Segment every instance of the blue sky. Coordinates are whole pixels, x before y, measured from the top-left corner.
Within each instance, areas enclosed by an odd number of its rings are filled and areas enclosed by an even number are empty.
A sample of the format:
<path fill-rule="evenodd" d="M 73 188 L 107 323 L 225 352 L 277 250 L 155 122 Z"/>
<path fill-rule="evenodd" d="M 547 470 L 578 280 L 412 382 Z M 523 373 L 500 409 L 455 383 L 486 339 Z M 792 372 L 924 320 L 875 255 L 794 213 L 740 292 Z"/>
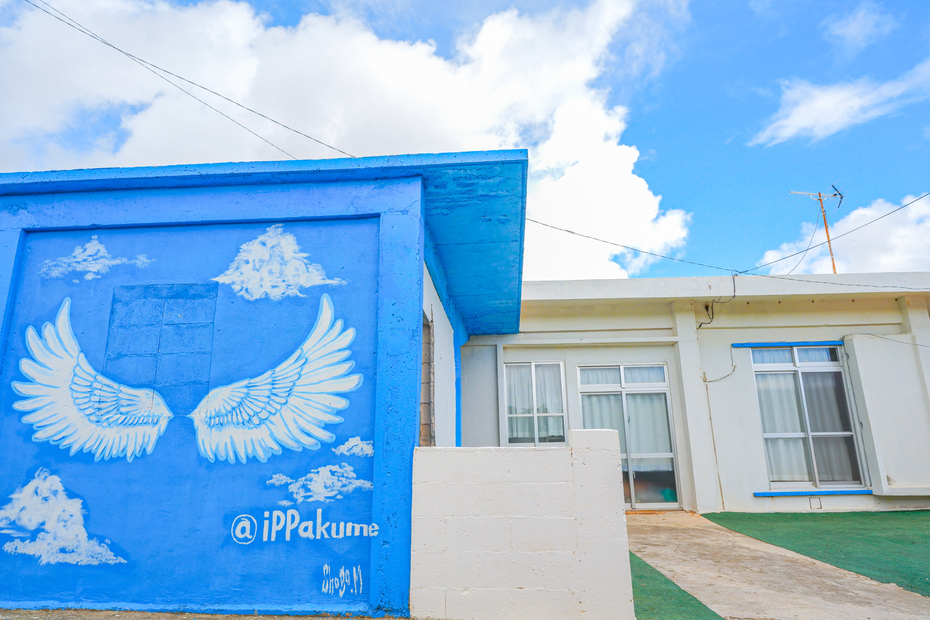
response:
<path fill-rule="evenodd" d="M 115 44 L 356 155 L 528 147 L 531 165 L 528 209 L 530 218 L 630 246 L 741 272 L 824 240 L 817 202 L 789 191 L 830 192 L 835 184 L 846 196 L 839 211 L 836 199 L 827 203 L 831 232 L 836 237 L 930 190 L 930 4 L 921 1 L 777 0 L 714 1 L 648 0 L 430 2 L 425 0 L 257 0 L 252 3 L 126 0 L 53 0 L 52 5 Z M 265 159 L 285 156 L 107 48 L 49 18 L 21 0 L 0 0 L 0 82 L 10 85 L 0 107 L 0 171 Z M 627 252 L 529 222 L 527 226 L 527 279 L 719 275 L 722 271 Z M 930 197 L 835 242 L 839 272 L 930 270 Z M 201 97 L 300 159 L 338 155 L 200 92 Z M 761 273 L 826 273 L 832 270 L 826 248 L 761 269 Z"/>

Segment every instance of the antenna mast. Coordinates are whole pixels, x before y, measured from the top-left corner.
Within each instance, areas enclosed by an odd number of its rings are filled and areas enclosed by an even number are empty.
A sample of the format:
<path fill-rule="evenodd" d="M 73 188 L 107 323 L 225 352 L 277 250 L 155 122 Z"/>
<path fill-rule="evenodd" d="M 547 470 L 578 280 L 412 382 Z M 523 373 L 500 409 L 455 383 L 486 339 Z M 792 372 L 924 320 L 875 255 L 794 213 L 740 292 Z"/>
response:
<path fill-rule="evenodd" d="M 792 191 L 789 193 L 807 195 L 814 199 L 819 201 L 820 209 L 823 217 L 828 247 L 831 258 L 831 262 L 834 274 L 837 273 L 832 247 L 827 219 L 823 203 L 824 199 L 840 197 L 840 205 L 843 199 L 843 194 L 833 185 L 835 193 L 830 195 L 824 195 L 820 192 L 814 193 Z"/>

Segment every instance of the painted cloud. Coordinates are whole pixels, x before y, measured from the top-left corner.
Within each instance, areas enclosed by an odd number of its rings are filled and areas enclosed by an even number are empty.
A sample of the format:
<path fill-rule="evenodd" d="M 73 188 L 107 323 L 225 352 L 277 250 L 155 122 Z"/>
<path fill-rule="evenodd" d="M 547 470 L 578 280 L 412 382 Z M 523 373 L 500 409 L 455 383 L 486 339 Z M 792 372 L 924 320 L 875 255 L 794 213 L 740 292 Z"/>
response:
<path fill-rule="evenodd" d="M 295 481 L 282 474 L 276 474 L 266 483 L 275 486 L 282 486 L 287 485 L 290 492 L 297 503 L 306 502 L 328 502 L 343 498 L 345 494 L 351 493 L 357 489 L 366 490 L 372 490 L 372 482 L 358 479 L 352 467 L 344 462 L 338 465 L 329 465 L 312 470 L 309 474 L 300 478 Z"/>
<path fill-rule="evenodd" d="M 2 549 L 8 553 L 37 556 L 40 564 L 70 563 L 84 565 L 125 563 L 124 559 L 117 556 L 105 545 L 89 537 L 84 527 L 82 500 L 68 497 L 59 478 L 43 468 L 38 470 L 33 480 L 10 496 L 12 501 L 0 510 L 0 533 L 11 535 L 16 539 L 3 545 Z"/>
<path fill-rule="evenodd" d="M 82 246 L 75 247 L 71 255 L 45 261 L 41 264 L 40 273 L 44 278 L 57 278 L 72 272 L 83 272 L 85 280 L 97 279 L 109 271 L 110 267 L 117 265 L 132 264 L 138 267 L 144 267 L 154 261 L 141 254 L 132 259 L 119 257 L 115 258 L 110 255 L 103 244 L 98 241 L 98 237 L 94 235 L 89 242 Z"/>
<path fill-rule="evenodd" d="M 328 284 L 333 285 L 346 284 L 342 279 L 328 279 L 321 265 L 306 260 L 307 254 L 302 253 L 294 235 L 282 231 L 281 225 L 275 225 L 268 228 L 266 232 L 255 239 L 243 244 L 227 271 L 213 280 L 230 285 L 237 294 L 249 300 L 258 300 L 266 297 L 276 301 L 289 296 L 302 296 L 301 288 Z"/>
<path fill-rule="evenodd" d="M 333 449 L 336 455 L 342 455 L 357 456 L 368 457 L 373 456 L 373 445 L 371 441 L 364 441 L 359 437 L 353 437 L 341 445 Z"/>

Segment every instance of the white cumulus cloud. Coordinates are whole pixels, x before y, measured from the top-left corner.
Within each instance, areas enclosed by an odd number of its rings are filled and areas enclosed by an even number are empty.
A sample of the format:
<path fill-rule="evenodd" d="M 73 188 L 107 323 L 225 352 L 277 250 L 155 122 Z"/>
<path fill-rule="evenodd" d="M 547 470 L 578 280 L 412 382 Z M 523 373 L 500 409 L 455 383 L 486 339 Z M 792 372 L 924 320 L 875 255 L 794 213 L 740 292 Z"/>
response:
<path fill-rule="evenodd" d="M 133 53 L 230 96 L 274 118 L 358 156 L 525 147 L 530 149 L 528 215 L 562 227 L 661 253 L 683 247 L 689 216 L 678 209 L 664 207 L 633 169 L 639 151 L 621 143 L 627 114 L 603 84 L 655 74 L 676 50 L 676 30 L 689 19 L 686 1 L 638 2 L 631 0 L 593 0 L 585 6 L 528 14 L 513 9 L 487 16 L 459 38 L 449 59 L 440 55 L 432 42 L 380 39 L 370 26 L 347 10 L 330 16 L 307 14 L 295 28 L 268 27 L 249 5 L 225 0 L 178 5 L 162 1 L 134 0 L 63 0 L 55 5 L 108 40 Z M 0 169 L 11 170 L 282 159 L 285 155 L 238 128 L 109 49 L 22 3 L 11 7 L 9 25 L 0 31 L 0 118 Z M 526 234 L 525 277 L 529 279 L 620 277 L 643 270 L 647 259 L 530 224 Z M 225 112 L 299 158 L 330 157 L 338 154 L 201 92 Z M 401 0 L 391 11 L 408 10 Z"/>
<path fill-rule="evenodd" d="M 293 482 L 282 474 L 275 474 L 267 483 L 276 486 L 282 486 L 288 483 L 288 490 L 296 503 L 307 502 L 329 502 L 339 499 L 356 490 L 372 490 L 372 482 L 357 478 L 354 468 L 346 463 L 342 463 L 338 465 L 327 465 L 314 470 Z"/>
<path fill-rule="evenodd" d="M 153 261 L 143 254 L 138 255 L 133 259 L 114 257 L 110 255 L 103 244 L 99 240 L 95 234 L 87 244 L 75 247 L 71 255 L 44 261 L 40 267 L 40 274 L 47 278 L 57 278 L 73 272 L 83 272 L 85 280 L 99 279 L 102 274 L 106 274 L 113 265 L 133 264 L 137 267 L 145 267 Z"/>
<path fill-rule="evenodd" d="M 930 197 L 924 198 L 899 211 L 873 223 L 868 223 L 914 200 L 917 196 L 907 196 L 897 205 L 884 200 L 877 200 L 865 207 L 855 209 L 838 221 L 829 225 L 837 271 L 839 273 L 895 272 L 902 271 L 930 271 L 930 244 L 926 243 L 930 235 Z M 811 249 L 807 254 L 785 259 L 766 268 L 771 274 L 802 273 L 832 274 L 832 267 L 827 244 Z M 810 242 L 813 247 L 827 240 L 822 224 L 804 223 L 797 239 L 766 252 L 757 264 L 761 265 L 805 250 Z M 865 224 L 869 224 L 856 232 L 849 232 Z"/>
<path fill-rule="evenodd" d="M 302 296 L 301 288 L 327 284 L 336 285 L 346 283 L 340 279 L 328 279 L 321 265 L 312 263 L 305 258 L 309 255 L 301 252 L 296 239 L 293 235 L 282 231 L 281 225 L 273 225 L 257 238 L 242 245 L 237 255 L 225 273 L 212 279 L 221 283 L 229 284 L 237 294 L 249 300 L 268 298 L 276 301 L 289 296 Z"/>
<path fill-rule="evenodd" d="M 370 441 L 364 441 L 359 437 L 352 437 L 343 444 L 332 449 L 338 455 L 345 455 L 369 457 L 374 454 L 373 443 Z"/>
<path fill-rule="evenodd" d="M 125 563 L 124 559 L 117 556 L 104 544 L 89 537 L 84 526 L 83 507 L 80 499 L 68 497 L 59 477 L 42 468 L 38 470 L 33 480 L 10 496 L 12 501 L 0 509 L 0 533 L 11 535 L 16 539 L 4 544 L 2 548 L 8 553 L 36 556 L 40 564 L 66 563 L 84 565 Z"/>
<path fill-rule="evenodd" d="M 784 81 L 780 107 L 767 126 L 753 138 L 749 144 L 771 146 L 798 137 L 806 137 L 817 140 L 827 137 L 845 129 L 891 113 L 907 105 L 927 99 L 930 95 L 930 59 L 926 59 L 897 79 L 881 82 L 865 79 L 828 85 L 816 85 L 803 80 Z"/>

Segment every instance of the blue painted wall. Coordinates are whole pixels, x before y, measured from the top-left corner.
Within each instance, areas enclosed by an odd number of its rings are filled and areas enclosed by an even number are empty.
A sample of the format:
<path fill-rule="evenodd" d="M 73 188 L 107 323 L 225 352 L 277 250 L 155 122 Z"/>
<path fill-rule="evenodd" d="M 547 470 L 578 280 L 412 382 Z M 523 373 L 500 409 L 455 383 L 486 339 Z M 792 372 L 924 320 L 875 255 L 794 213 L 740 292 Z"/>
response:
<path fill-rule="evenodd" d="M 225 186 L 207 177 L 201 186 L 176 187 L 153 174 L 152 187 L 136 188 L 112 180 L 109 191 L 69 191 L 68 177 L 56 180 L 55 191 L 0 197 L 0 288 L 5 295 L 0 405 L 0 607 L 53 606 L 217 611 L 406 613 L 409 587 L 410 459 L 417 434 L 424 237 L 421 178 Z M 326 343 L 300 348 L 332 307 L 334 349 L 313 353 Z M 83 358 L 68 349 L 67 316 Z"/>

